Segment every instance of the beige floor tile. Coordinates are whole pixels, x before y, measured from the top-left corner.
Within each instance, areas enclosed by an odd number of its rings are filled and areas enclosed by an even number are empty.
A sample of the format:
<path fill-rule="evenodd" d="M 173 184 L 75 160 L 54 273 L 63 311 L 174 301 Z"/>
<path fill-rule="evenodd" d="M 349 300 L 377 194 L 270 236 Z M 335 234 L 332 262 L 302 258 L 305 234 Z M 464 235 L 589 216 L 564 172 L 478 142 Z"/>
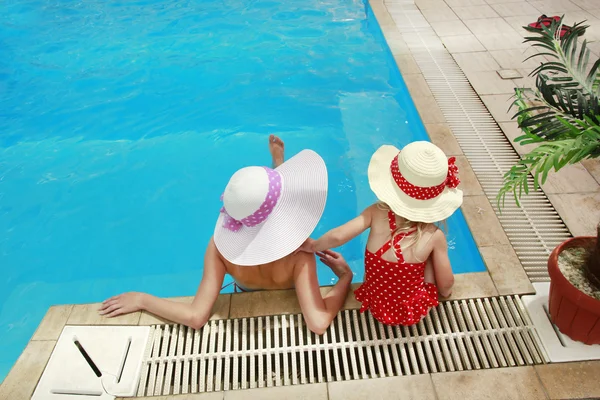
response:
<path fill-rule="evenodd" d="M 447 156 L 455 156 L 463 154 L 461 149 L 449 126 L 446 124 L 425 124 L 426 129 L 432 143 L 433 143 L 442 149 Z"/>
<path fill-rule="evenodd" d="M 479 272 L 475 273 L 454 274 L 455 281 L 449 300 L 465 299 L 477 297 L 486 297 L 497 296 L 498 292 L 488 272 Z"/>
<path fill-rule="evenodd" d="M 457 35 L 453 36 L 448 36 L 440 37 L 444 45 L 450 53 L 454 53 L 475 52 L 484 51 L 485 49 L 481 43 L 477 39 L 474 35 Z"/>
<path fill-rule="evenodd" d="M 490 51 L 490 55 L 495 59 L 502 69 L 515 69 L 536 68 L 543 62 L 548 61 L 541 55 L 525 61 L 525 59 L 534 54 L 538 54 L 536 50 L 530 47 L 531 48 L 516 49 L 502 50 Z"/>
<path fill-rule="evenodd" d="M 487 197 L 483 196 L 471 196 L 465 197 L 461 209 L 476 242 L 479 247 L 502 245 L 508 245 L 510 244 Z"/>
<path fill-rule="evenodd" d="M 545 399 L 544 390 L 538 379 L 533 367 L 519 367 L 517 368 L 509 368 L 433 374 L 432 377 L 439 400 L 480 400 L 484 399 L 497 400 L 528 400 Z"/>
<path fill-rule="evenodd" d="M 465 21 L 465 25 L 470 29 L 473 34 L 478 35 L 500 34 L 510 32 L 514 29 L 502 18 L 496 17 L 498 18 L 491 18 L 472 20 Z"/>
<path fill-rule="evenodd" d="M 426 374 L 424 375 L 395 377 L 391 378 L 359 380 L 360 381 L 337 382 L 329 383 L 329 400 L 362 400 L 366 399 L 373 400 L 435 400 L 436 397 L 430 375 Z"/>
<path fill-rule="evenodd" d="M 459 7 L 470 6 L 487 5 L 487 3 L 483 0 L 446 0 L 446 3 L 451 7 Z"/>
<path fill-rule="evenodd" d="M 210 320 L 216 320 L 227 319 L 229 315 L 229 310 L 231 298 L 231 294 L 221 294 L 217 299 L 212 310 Z M 138 324 L 143 326 L 143 325 L 166 324 L 172 322 L 161 318 L 160 318 L 150 313 L 143 311 L 139 320 Z M 194 297 L 190 296 L 188 297 L 178 297 L 168 299 L 177 302 L 182 302 L 191 303 Z"/>
<path fill-rule="evenodd" d="M 571 0 L 574 4 L 585 10 L 591 10 L 589 9 L 599 8 L 600 4 L 597 0 Z"/>
<path fill-rule="evenodd" d="M 496 18 L 500 16 L 488 5 L 478 5 L 476 6 L 452 7 L 456 15 L 463 21 L 475 19 Z"/>
<path fill-rule="evenodd" d="M 487 3 L 491 5 L 496 4 L 501 4 L 516 3 L 523 2 L 523 0 L 486 0 Z"/>
<path fill-rule="evenodd" d="M 599 18 L 600 18 L 600 8 L 597 8 L 593 9 L 586 9 L 586 11 L 594 16 L 594 17 Z M 597 5 L 600 7 L 600 4 Z"/>
<path fill-rule="evenodd" d="M 568 11 L 576 11 L 582 9 L 576 5 L 572 2 L 568 0 L 536 0 L 534 1 L 529 1 L 529 3 L 539 11 L 543 13 L 549 13 L 545 15 L 556 15 L 554 13 L 558 12 L 562 13 Z M 553 13 L 550 13 L 551 10 Z"/>
<path fill-rule="evenodd" d="M 397 65 L 399 69 L 402 74 L 417 74 L 422 72 L 419 67 L 416 63 L 412 55 L 408 54 L 404 54 L 402 55 L 398 55 L 394 56 Z"/>
<path fill-rule="evenodd" d="M 419 97 L 432 96 L 430 89 L 422 74 L 404 74 L 403 78 L 412 97 Z"/>
<path fill-rule="evenodd" d="M 412 99 L 420 115 L 422 122 L 426 124 L 431 123 L 446 123 L 445 118 L 434 97 L 432 96 L 428 96 L 426 97 L 413 97 Z"/>
<path fill-rule="evenodd" d="M 53 306 L 49 308 L 46 314 L 38 327 L 31 340 L 57 340 L 61 332 L 67 321 L 72 310 L 73 305 L 65 305 L 63 306 Z"/>
<path fill-rule="evenodd" d="M 574 165 L 569 165 L 556 172 L 549 174 L 546 183 L 542 185 L 542 188 L 546 194 L 558 194 L 590 192 L 600 192 L 600 187 L 596 181 L 584 167 L 580 164 L 576 164 Z"/>
<path fill-rule="evenodd" d="M 453 54 L 454 59 L 463 71 L 496 71 L 500 69 L 499 65 L 489 52 L 485 51 L 483 52 L 457 53 Z"/>
<path fill-rule="evenodd" d="M 592 159 L 584 160 L 583 159 L 582 164 L 600 185 L 600 158 L 595 158 L 597 159 Z"/>
<path fill-rule="evenodd" d="M 136 396 L 136 400 L 224 400 L 224 392 L 214 392 L 212 393 L 204 393 L 188 394 L 184 394 L 161 396 L 137 397 Z M 129 398 L 117 398 L 117 400 L 129 400 L 132 398 L 128 397 Z"/>
<path fill-rule="evenodd" d="M 40 378 L 53 350 L 55 345 L 55 341 L 31 341 L 26 347 L 0 386 L 0 399 L 13 400 L 30 399 Z"/>
<path fill-rule="evenodd" d="M 526 48 L 530 46 L 523 43 L 523 37 L 512 30 L 511 32 L 499 34 L 490 34 L 476 35 L 477 38 L 487 50 L 491 51 L 498 50 L 513 49 Z"/>
<path fill-rule="evenodd" d="M 491 6 L 500 16 L 505 17 L 534 14 L 538 10 L 526 2 L 522 1 L 524 2 L 515 3 L 495 4 Z"/>
<path fill-rule="evenodd" d="M 509 108 L 513 100 L 512 98 L 512 94 L 504 94 L 500 95 L 481 95 L 480 97 L 495 120 L 499 123 L 512 121 L 512 117 L 516 114 L 517 110 L 514 108 Z M 513 87 L 514 92 L 514 84 Z"/>
<path fill-rule="evenodd" d="M 464 23 L 458 20 L 452 21 L 437 21 L 430 24 L 438 36 L 442 37 L 443 36 L 466 35 L 472 34 L 471 33 Z"/>
<path fill-rule="evenodd" d="M 549 194 L 548 197 L 555 208 L 571 232 L 575 236 L 596 236 L 596 227 L 600 219 L 600 192 L 595 193 L 573 194 Z"/>
<path fill-rule="evenodd" d="M 591 29 L 592 31 L 597 22 L 596 16 L 587 11 L 581 10 L 559 11 L 550 11 L 547 15 L 556 15 L 561 16 L 564 14 L 563 22 L 566 24 L 571 25 L 576 22 L 581 22 L 585 20 L 587 25 L 591 25 Z M 590 29 L 587 29 L 585 37 L 586 39 L 591 40 L 590 35 Z"/>
<path fill-rule="evenodd" d="M 526 154 L 538 146 L 534 144 L 522 145 L 515 142 L 515 139 L 523 135 L 523 131 L 518 127 L 518 123 L 515 121 L 510 122 L 504 122 L 499 124 L 506 137 L 507 137 L 514 147 L 518 154 L 522 155 Z"/>
<path fill-rule="evenodd" d="M 459 19 L 454 13 L 450 7 L 445 5 L 434 8 L 428 9 L 422 9 L 421 12 L 423 15 L 430 23 L 438 21 L 446 21 L 457 20 Z"/>
<path fill-rule="evenodd" d="M 469 162 L 465 156 L 456 156 L 456 164 L 459 170 L 460 185 L 457 187 L 463 191 L 464 196 L 483 195 L 484 193 L 482 188 L 476 176 L 471 167 Z"/>
<path fill-rule="evenodd" d="M 519 260 L 512 246 L 508 245 L 497 245 L 499 246 L 480 247 L 479 250 L 483 258 L 492 279 L 500 295 L 519 294 L 527 294 L 535 292 L 532 285 Z"/>
<path fill-rule="evenodd" d="M 67 325 L 138 325 L 139 319 L 140 321 L 141 312 L 137 312 L 119 316 L 112 318 L 107 318 L 97 313 L 101 305 L 99 302 L 90 304 L 74 305 L 67 321 Z"/>
<path fill-rule="evenodd" d="M 541 381 L 546 389 L 550 399 L 563 399 L 584 398 L 591 399 L 600 397 L 600 361 L 590 361 L 592 362 L 562 363 L 541 365 L 535 367 Z"/>
<path fill-rule="evenodd" d="M 515 85 L 513 80 L 504 80 L 494 71 L 464 71 L 469 81 L 477 93 L 481 96 L 489 95 L 514 94 Z"/>
<path fill-rule="evenodd" d="M 230 319 L 256 316 L 261 316 L 285 314 L 296 314 L 301 313 L 301 311 L 296 294 L 294 290 L 278 290 L 274 291 L 264 291 L 235 294 L 231 296 Z"/>
<path fill-rule="evenodd" d="M 424 10 L 437 9 L 441 7 L 447 7 L 447 4 L 442 0 L 415 0 L 415 4 L 420 10 Z"/>
<path fill-rule="evenodd" d="M 311 384 L 282 387 L 277 387 L 256 389 L 229 391 L 225 392 L 224 400 L 246 400 L 250 399 L 269 400 L 294 399 L 295 400 L 327 400 L 328 396 L 327 391 L 327 384 L 323 383 L 321 384 Z"/>

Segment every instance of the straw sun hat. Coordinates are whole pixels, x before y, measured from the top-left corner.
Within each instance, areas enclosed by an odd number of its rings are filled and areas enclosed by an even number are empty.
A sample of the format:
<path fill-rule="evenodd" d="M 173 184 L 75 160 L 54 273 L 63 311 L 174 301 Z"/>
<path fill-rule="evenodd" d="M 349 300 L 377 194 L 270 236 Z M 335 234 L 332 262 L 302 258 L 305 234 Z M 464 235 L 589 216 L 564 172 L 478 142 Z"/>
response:
<path fill-rule="evenodd" d="M 423 141 L 417 141 L 406 145 L 401 151 L 390 145 L 381 146 L 374 154 L 371 159 L 368 170 L 368 179 L 371 188 L 379 200 L 387 204 L 392 210 L 396 214 L 411 221 L 430 223 L 441 221 L 449 217 L 461 206 L 463 198 L 463 192 L 455 187 L 459 185 L 458 169 L 455 165 L 455 157 L 448 159 L 441 149 L 429 142 Z"/>
<path fill-rule="evenodd" d="M 326 203 L 328 182 L 326 166 L 322 158 L 312 150 L 304 150 L 275 169 L 264 167 L 248 167 L 238 170 L 231 178 L 223 194 L 223 206 L 214 231 L 214 241 L 217 248 L 224 258 L 232 263 L 245 266 L 265 264 L 282 258 L 297 250 L 312 233 L 320 219 Z"/>

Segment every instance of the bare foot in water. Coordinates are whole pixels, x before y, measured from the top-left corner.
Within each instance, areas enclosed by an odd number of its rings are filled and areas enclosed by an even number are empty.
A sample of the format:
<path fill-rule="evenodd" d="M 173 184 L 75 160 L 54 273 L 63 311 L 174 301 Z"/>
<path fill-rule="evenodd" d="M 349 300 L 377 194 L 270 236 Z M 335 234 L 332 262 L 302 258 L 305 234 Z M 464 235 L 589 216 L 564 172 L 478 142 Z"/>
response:
<path fill-rule="evenodd" d="M 274 135 L 270 135 L 269 140 L 269 149 L 272 157 L 273 167 L 276 168 L 284 162 L 284 143 L 279 137 Z"/>

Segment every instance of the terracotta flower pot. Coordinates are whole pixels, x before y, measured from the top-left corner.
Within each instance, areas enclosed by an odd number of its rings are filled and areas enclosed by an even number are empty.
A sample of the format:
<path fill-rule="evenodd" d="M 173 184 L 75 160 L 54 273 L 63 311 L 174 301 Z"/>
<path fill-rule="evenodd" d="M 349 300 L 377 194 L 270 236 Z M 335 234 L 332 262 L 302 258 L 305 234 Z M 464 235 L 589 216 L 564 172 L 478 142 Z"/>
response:
<path fill-rule="evenodd" d="M 549 311 L 552 321 L 562 333 L 574 340 L 589 344 L 600 344 L 600 301 L 583 293 L 570 283 L 560 270 L 558 264 L 558 256 L 564 249 L 575 247 L 593 247 L 597 241 L 596 237 L 577 237 L 565 241 L 555 248 L 548 259 L 548 269 L 551 280 L 549 299 Z"/>

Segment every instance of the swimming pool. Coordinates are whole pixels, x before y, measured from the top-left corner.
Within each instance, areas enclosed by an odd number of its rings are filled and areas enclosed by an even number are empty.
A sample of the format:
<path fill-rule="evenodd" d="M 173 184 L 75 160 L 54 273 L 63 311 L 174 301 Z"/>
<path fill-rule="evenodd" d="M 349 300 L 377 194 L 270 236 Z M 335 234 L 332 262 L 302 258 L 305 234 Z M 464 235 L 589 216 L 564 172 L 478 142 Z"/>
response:
<path fill-rule="evenodd" d="M 321 154 L 328 165 L 330 184 L 328 203 L 316 235 L 350 219 L 375 200 L 366 180 L 366 168 L 372 152 L 383 143 L 403 144 L 428 138 L 371 10 L 361 0 L 264 0 L 62 1 L 5 1 L 0 12 L 0 261 L 2 276 L 0 280 L 0 380 L 6 375 L 51 304 L 96 302 L 121 291 L 146 291 L 161 296 L 193 295 L 201 274 L 203 253 L 220 208 L 219 197 L 231 173 L 243 166 L 269 163 L 267 134 L 278 133 L 286 142 L 287 155 L 309 147 Z M 460 211 L 449 220 L 450 255 L 456 273 L 484 271 L 485 267 Z M 364 237 L 345 246 L 342 251 L 356 273 L 355 281 L 362 280 Z M 333 283 L 334 276 L 322 265 L 318 273 L 322 284 Z"/>

